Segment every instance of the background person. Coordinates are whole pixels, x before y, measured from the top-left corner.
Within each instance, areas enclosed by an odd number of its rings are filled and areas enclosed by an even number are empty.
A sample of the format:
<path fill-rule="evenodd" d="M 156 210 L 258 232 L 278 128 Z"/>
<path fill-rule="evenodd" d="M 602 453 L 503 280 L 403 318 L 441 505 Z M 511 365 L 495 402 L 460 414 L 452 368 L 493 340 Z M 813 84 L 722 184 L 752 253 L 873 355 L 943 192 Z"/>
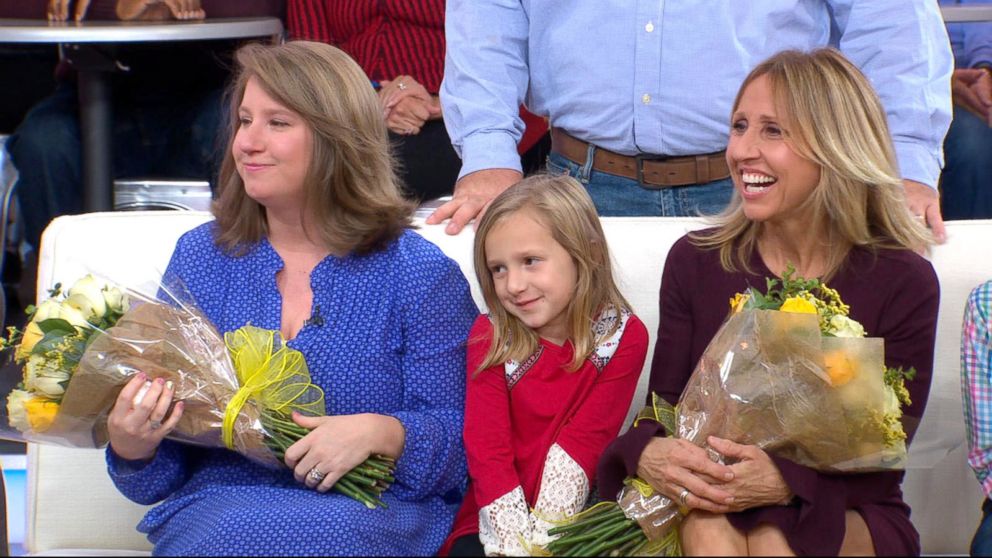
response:
<path fill-rule="evenodd" d="M 916 369 L 916 378 L 906 383 L 913 403 L 904 409 L 904 429 L 911 439 L 926 405 L 932 371 L 939 289 L 932 265 L 914 251 L 932 241 L 928 231 L 907 210 L 884 112 L 867 79 L 835 50 L 821 49 L 808 54 L 787 50 L 758 65 L 745 80 L 733 105 L 727 159 L 736 191 L 730 208 L 714 220 L 718 226 L 679 239 L 667 256 L 660 293 L 660 322 L 649 389 L 675 404 L 702 353 L 727 316 L 727 300 L 768 278 L 781 277 L 790 264 L 798 277 L 823 279 L 850 307 L 850 318 L 862 324 L 870 337 L 883 337 L 886 366 Z M 705 450 L 688 442 L 665 437 L 657 423 L 642 422 L 610 445 L 599 464 L 600 495 L 614 498 L 627 475 L 638 475 L 675 502 L 682 499 L 691 511 L 682 524 L 682 545 L 688 555 L 919 555 L 920 541 L 901 493 L 902 471 L 836 475 L 821 473 L 751 447 L 712 437 L 707 442 L 732 465 L 713 464 Z"/>
<path fill-rule="evenodd" d="M 143 504 L 163 502 L 150 510 L 137 528 L 154 542 L 156 555 L 429 555 L 437 551 L 447 533 L 465 487 L 465 459 L 461 440 L 466 336 L 478 312 L 458 266 L 431 243 L 409 230 L 412 206 L 402 198 L 394 173 L 381 109 L 364 73 L 347 54 L 325 43 L 293 42 L 280 46 L 249 45 L 238 51 L 239 72 L 231 94 L 230 142 L 220 175 L 220 195 L 213 208 L 217 219 L 181 236 L 166 273 L 166 281 L 180 280 L 222 334 L 247 324 L 281 331 L 289 346 L 303 353 L 314 383 L 325 391 L 328 417 L 295 417 L 310 433 L 285 451 L 288 469 L 269 470 L 232 451 L 185 446 L 164 439 L 182 409 L 166 414 L 173 395 L 168 386 L 155 382 L 139 405 L 131 401 L 144 379 L 137 377 L 125 387 L 108 420 L 110 442 L 107 457 L 111 479 L 126 497 Z M 373 510 L 329 489 L 344 474 L 373 454 L 396 457 L 395 483 L 381 497 L 389 508 Z"/>
<path fill-rule="evenodd" d="M 992 411 L 989 404 L 992 399 L 992 280 L 975 288 L 969 296 L 964 313 L 961 346 L 961 367 L 964 417 L 968 435 L 969 450 L 968 461 L 976 476 L 986 497 L 982 505 L 983 517 L 971 543 L 970 554 L 974 556 L 992 556 L 992 501 L 989 497 L 992 491 Z"/>
<path fill-rule="evenodd" d="M 952 76 L 953 117 L 944 145 L 946 163 L 940 180 L 942 197 L 941 206 L 945 219 L 992 219 L 992 120 L 992 22 L 948 23 L 947 28 L 955 58 L 955 69 Z M 988 5 L 988 3 L 969 0 L 941 0 L 941 5 Z"/>

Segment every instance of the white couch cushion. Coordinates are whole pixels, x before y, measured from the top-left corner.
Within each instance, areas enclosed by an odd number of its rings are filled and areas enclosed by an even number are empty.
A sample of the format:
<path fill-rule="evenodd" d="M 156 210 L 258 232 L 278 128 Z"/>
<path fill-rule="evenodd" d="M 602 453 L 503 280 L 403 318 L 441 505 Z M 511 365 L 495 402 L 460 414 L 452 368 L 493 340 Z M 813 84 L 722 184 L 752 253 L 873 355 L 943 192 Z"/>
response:
<path fill-rule="evenodd" d="M 961 411 L 958 348 L 964 301 L 972 288 L 992 275 L 992 258 L 988 247 L 992 237 L 992 220 L 948 223 L 949 243 L 936 248 L 931 257 L 941 282 L 941 302 L 933 387 L 927 411 L 913 446 L 904 490 L 922 539 L 924 553 L 965 553 L 978 520 L 981 492 L 966 463 L 963 420 Z M 133 529 L 145 510 L 121 497 L 108 480 L 101 451 L 32 446 L 28 463 L 29 503 L 26 549 L 33 552 L 61 549 L 149 549 L 149 543 Z M 130 212 L 60 217 L 52 223 L 43 236 L 38 279 L 39 293 L 43 293 L 57 281 L 69 284 L 89 271 L 128 285 L 144 283 L 149 289 L 164 270 L 178 235 L 211 218 L 204 212 Z M 651 347 L 631 411 L 638 409 L 646 394 L 649 368 L 658 321 L 658 295 L 661 273 L 669 247 L 686 232 L 704 226 L 697 218 L 604 218 L 604 224 L 621 289 L 649 330 Z M 472 231 L 452 237 L 445 234 L 441 226 L 424 226 L 418 231 L 458 262 L 472 286 L 472 293 L 481 309 L 483 302 L 472 269 Z"/>

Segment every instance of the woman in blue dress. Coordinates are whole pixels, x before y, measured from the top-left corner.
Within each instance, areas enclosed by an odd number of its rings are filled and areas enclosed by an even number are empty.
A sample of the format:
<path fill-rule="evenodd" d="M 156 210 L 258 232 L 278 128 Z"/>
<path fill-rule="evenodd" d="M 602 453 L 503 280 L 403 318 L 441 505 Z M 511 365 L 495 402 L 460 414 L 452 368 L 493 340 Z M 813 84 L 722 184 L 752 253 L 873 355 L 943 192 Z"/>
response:
<path fill-rule="evenodd" d="M 477 310 L 460 269 L 435 246 L 410 230 L 411 207 L 401 196 L 389 154 L 387 132 L 375 94 L 362 70 L 342 52 L 324 43 L 293 42 L 280 46 L 249 45 L 238 51 L 239 74 L 232 86 L 230 143 L 221 172 L 215 219 L 180 238 L 166 273 L 166 281 L 181 280 L 221 333 L 249 324 L 281 331 L 289 346 L 303 352 L 314 382 L 327 393 L 327 417 L 297 417 L 297 422 L 313 431 L 286 451 L 286 470 L 268 470 L 231 451 L 185 446 L 165 439 L 183 411 L 181 402 L 170 408 L 173 386 L 139 375 L 123 389 L 108 420 L 110 440 L 107 456 L 110 477 L 125 496 L 141 504 L 163 502 L 150 510 L 137 528 L 149 536 L 157 555 L 424 555 L 434 553 L 444 540 L 459 504 L 467 475 L 461 438 L 464 390 L 465 342 Z M 375 453 L 396 458 L 396 482 L 381 496 L 389 508 L 367 509 L 363 504 L 330 490 L 337 478 Z"/>

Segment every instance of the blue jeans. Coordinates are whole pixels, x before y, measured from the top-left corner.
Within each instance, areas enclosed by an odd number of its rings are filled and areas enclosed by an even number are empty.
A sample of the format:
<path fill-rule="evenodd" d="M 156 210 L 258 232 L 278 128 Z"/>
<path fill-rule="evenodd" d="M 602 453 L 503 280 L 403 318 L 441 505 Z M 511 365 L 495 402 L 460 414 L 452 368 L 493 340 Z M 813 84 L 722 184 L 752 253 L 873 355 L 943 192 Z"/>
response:
<path fill-rule="evenodd" d="M 149 177 L 212 179 L 221 150 L 216 143 L 222 114 L 220 89 L 193 95 L 178 95 L 165 102 L 160 98 L 152 99 L 145 95 L 124 96 L 120 101 L 115 97 L 113 135 L 113 159 L 114 177 Z M 82 212 L 82 178 L 81 145 L 76 84 L 63 82 L 57 87 L 54 93 L 34 106 L 8 141 L 6 147 L 18 172 L 15 190 L 22 212 L 26 241 L 37 249 L 41 233 L 53 217 Z"/>
<path fill-rule="evenodd" d="M 663 188 L 646 188 L 639 185 L 636 180 L 592 170 L 591 166 L 592 156 L 587 157 L 588 164 L 579 165 L 556 153 L 551 153 L 548 158 L 547 167 L 549 172 L 556 175 L 567 174 L 575 178 L 585 186 L 601 216 L 691 216 L 716 214 L 726 208 L 734 191 L 731 179 L 727 178 L 703 184 Z"/>
<path fill-rule="evenodd" d="M 971 543 L 970 552 L 970 556 L 992 556 L 992 503 L 987 497 L 982 504 L 983 515 L 982 519 Z"/>
<path fill-rule="evenodd" d="M 992 218 L 992 158 L 992 130 L 986 122 L 966 110 L 955 105 L 950 129 L 944 143 L 945 165 L 941 178 L 942 202 L 942 212 L 945 220 L 968 219 L 985 219 Z"/>

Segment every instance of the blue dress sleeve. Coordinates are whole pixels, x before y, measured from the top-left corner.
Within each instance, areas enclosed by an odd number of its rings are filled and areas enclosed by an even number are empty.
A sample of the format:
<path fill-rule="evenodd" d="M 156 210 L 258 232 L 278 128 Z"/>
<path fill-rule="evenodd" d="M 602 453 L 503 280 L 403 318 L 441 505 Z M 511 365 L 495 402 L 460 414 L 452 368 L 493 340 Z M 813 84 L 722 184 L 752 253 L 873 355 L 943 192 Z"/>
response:
<path fill-rule="evenodd" d="M 465 365 L 467 336 L 478 311 L 471 296 L 467 282 L 455 263 L 437 251 L 437 258 L 416 262 L 408 269 L 397 269 L 392 285 L 405 285 L 399 326 L 402 330 L 404 353 L 402 359 L 402 372 L 404 385 L 403 410 L 391 415 L 401 422 L 405 430 L 405 449 L 397 462 L 396 481 L 391 490 L 398 499 L 413 501 L 463 488 L 468 477 L 462 438 L 465 390 Z M 425 280 L 410 280 L 410 274 L 419 275 Z"/>

